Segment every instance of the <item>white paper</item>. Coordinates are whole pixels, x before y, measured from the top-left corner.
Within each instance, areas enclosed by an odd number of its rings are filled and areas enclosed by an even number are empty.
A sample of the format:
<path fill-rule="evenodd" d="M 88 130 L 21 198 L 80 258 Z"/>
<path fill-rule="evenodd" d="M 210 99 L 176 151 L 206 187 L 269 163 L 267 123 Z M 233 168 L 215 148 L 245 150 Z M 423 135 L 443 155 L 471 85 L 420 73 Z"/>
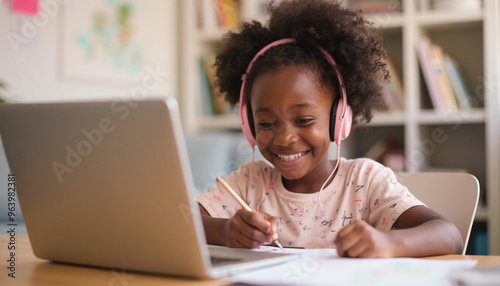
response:
<path fill-rule="evenodd" d="M 468 270 L 462 271 L 454 271 L 450 276 L 456 285 L 462 285 L 467 286 L 471 285 L 491 286 L 500 285 L 500 265 L 492 265 L 490 266 L 483 266 Z"/>
<path fill-rule="evenodd" d="M 229 281 L 260 285 L 385 285 L 437 285 L 441 286 L 452 285 L 449 273 L 452 271 L 472 269 L 478 261 L 472 260 L 431 260 L 411 258 L 370 259 L 348 258 L 339 257 L 335 249 L 295 249 L 285 248 L 285 252 L 294 253 L 299 253 L 303 256 L 299 259 L 275 266 L 232 276 Z M 280 248 L 272 247 L 261 247 L 255 251 L 266 251 L 281 252 Z"/>

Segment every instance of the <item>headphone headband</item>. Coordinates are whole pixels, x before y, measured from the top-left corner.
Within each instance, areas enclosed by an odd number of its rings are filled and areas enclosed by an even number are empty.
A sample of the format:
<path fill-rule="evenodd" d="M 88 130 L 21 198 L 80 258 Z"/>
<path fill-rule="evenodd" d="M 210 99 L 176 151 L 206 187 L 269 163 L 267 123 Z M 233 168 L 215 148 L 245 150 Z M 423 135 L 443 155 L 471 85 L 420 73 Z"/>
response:
<path fill-rule="evenodd" d="M 241 78 L 242 79 L 242 83 L 240 91 L 239 111 L 242 130 L 245 136 L 252 147 L 256 145 L 255 139 L 250 124 L 252 124 L 248 119 L 248 108 L 246 100 L 246 81 L 248 74 L 249 74 L 254 63 L 258 58 L 271 48 L 275 46 L 296 42 L 295 38 L 285 38 L 272 42 L 264 47 L 253 57 Z M 335 116 L 332 120 L 334 123 L 340 121 L 342 126 L 336 128 L 343 130 L 342 133 L 346 133 L 339 141 L 337 138 L 337 130 L 333 130 L 330 135 L 331 139 L 335 138 L 336 143 L 339 145 L 341 140 L 347 137 L 350 130 L 352 119 L 352 112 L 350 108 L 347 104 L 346 91 L 342 76 L 334 59 L 323 47 L 318 46 L 318 48 L 333 67 L 337 76 L 342 94 L 341 107 L 342 112 L 336 112 L 331 116 Z M 347 122 L 345 127 L 343 120 L 347 115 Z M 344 132 L 345 128 L 347 128 L 347 132 Z"/>

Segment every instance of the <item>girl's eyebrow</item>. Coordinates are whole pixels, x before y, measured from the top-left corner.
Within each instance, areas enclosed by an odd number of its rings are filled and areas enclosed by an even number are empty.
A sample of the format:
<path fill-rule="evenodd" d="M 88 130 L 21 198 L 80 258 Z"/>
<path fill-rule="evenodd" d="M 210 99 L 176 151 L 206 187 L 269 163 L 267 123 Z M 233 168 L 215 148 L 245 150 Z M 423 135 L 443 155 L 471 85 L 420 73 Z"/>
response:
<path fill-rule="evenodd" d="M 293 109 L 308 108 L 312 108 L 316 109 L 317 107 L 318 106 L 312 103 L 298 103 L 300 104 L 296 104 L 289 107 L 288 109 Z M 260 113 L 264 113 L 269 112 L 274 108 L 266 107 L 261 107 L 257 109 L 256 109 L 255 113 L 257 114 Z"/>

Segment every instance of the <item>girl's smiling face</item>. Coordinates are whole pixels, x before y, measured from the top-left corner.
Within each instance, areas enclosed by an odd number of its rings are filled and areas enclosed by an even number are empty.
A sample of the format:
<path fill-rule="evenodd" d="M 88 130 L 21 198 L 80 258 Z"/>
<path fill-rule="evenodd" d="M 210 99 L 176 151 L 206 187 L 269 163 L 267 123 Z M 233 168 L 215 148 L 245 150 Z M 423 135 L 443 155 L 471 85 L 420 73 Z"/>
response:
<path fill-rule="evenodd" d="M 329 129 L 330 112 L 333 102 L 333 92 L 331 87 L 321 85 L 321 79 L 318 73 L 305 66 L 285 66 L 275 71 L 267 72 L 257 76 L 252 87 L 250 104 L 252 108 L 257 144 L 263 156 L 277 168 L 282 175 L 285 186 L 290 190 L 291 182 L 309 184 L 312 188 L 307 192 L 316 192 L 320 189 L 313 187 L 324 182 L 334 167 L 328 159 L 328 149 L 330 144 Z"/>

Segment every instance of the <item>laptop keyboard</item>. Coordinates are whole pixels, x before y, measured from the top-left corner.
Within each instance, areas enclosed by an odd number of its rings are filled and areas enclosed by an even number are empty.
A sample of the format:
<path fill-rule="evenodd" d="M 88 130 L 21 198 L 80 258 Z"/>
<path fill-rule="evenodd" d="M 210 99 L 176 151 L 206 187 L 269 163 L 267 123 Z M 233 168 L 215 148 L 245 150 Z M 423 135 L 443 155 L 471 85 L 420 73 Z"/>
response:
<path fill-rule="evenodd" d="M 211 262 L 213 266 L 229 263 L 232 263 L 237 262 L 243 260 L 239 258 L 235 258 L 221 257 L 211 256 Z"/>

